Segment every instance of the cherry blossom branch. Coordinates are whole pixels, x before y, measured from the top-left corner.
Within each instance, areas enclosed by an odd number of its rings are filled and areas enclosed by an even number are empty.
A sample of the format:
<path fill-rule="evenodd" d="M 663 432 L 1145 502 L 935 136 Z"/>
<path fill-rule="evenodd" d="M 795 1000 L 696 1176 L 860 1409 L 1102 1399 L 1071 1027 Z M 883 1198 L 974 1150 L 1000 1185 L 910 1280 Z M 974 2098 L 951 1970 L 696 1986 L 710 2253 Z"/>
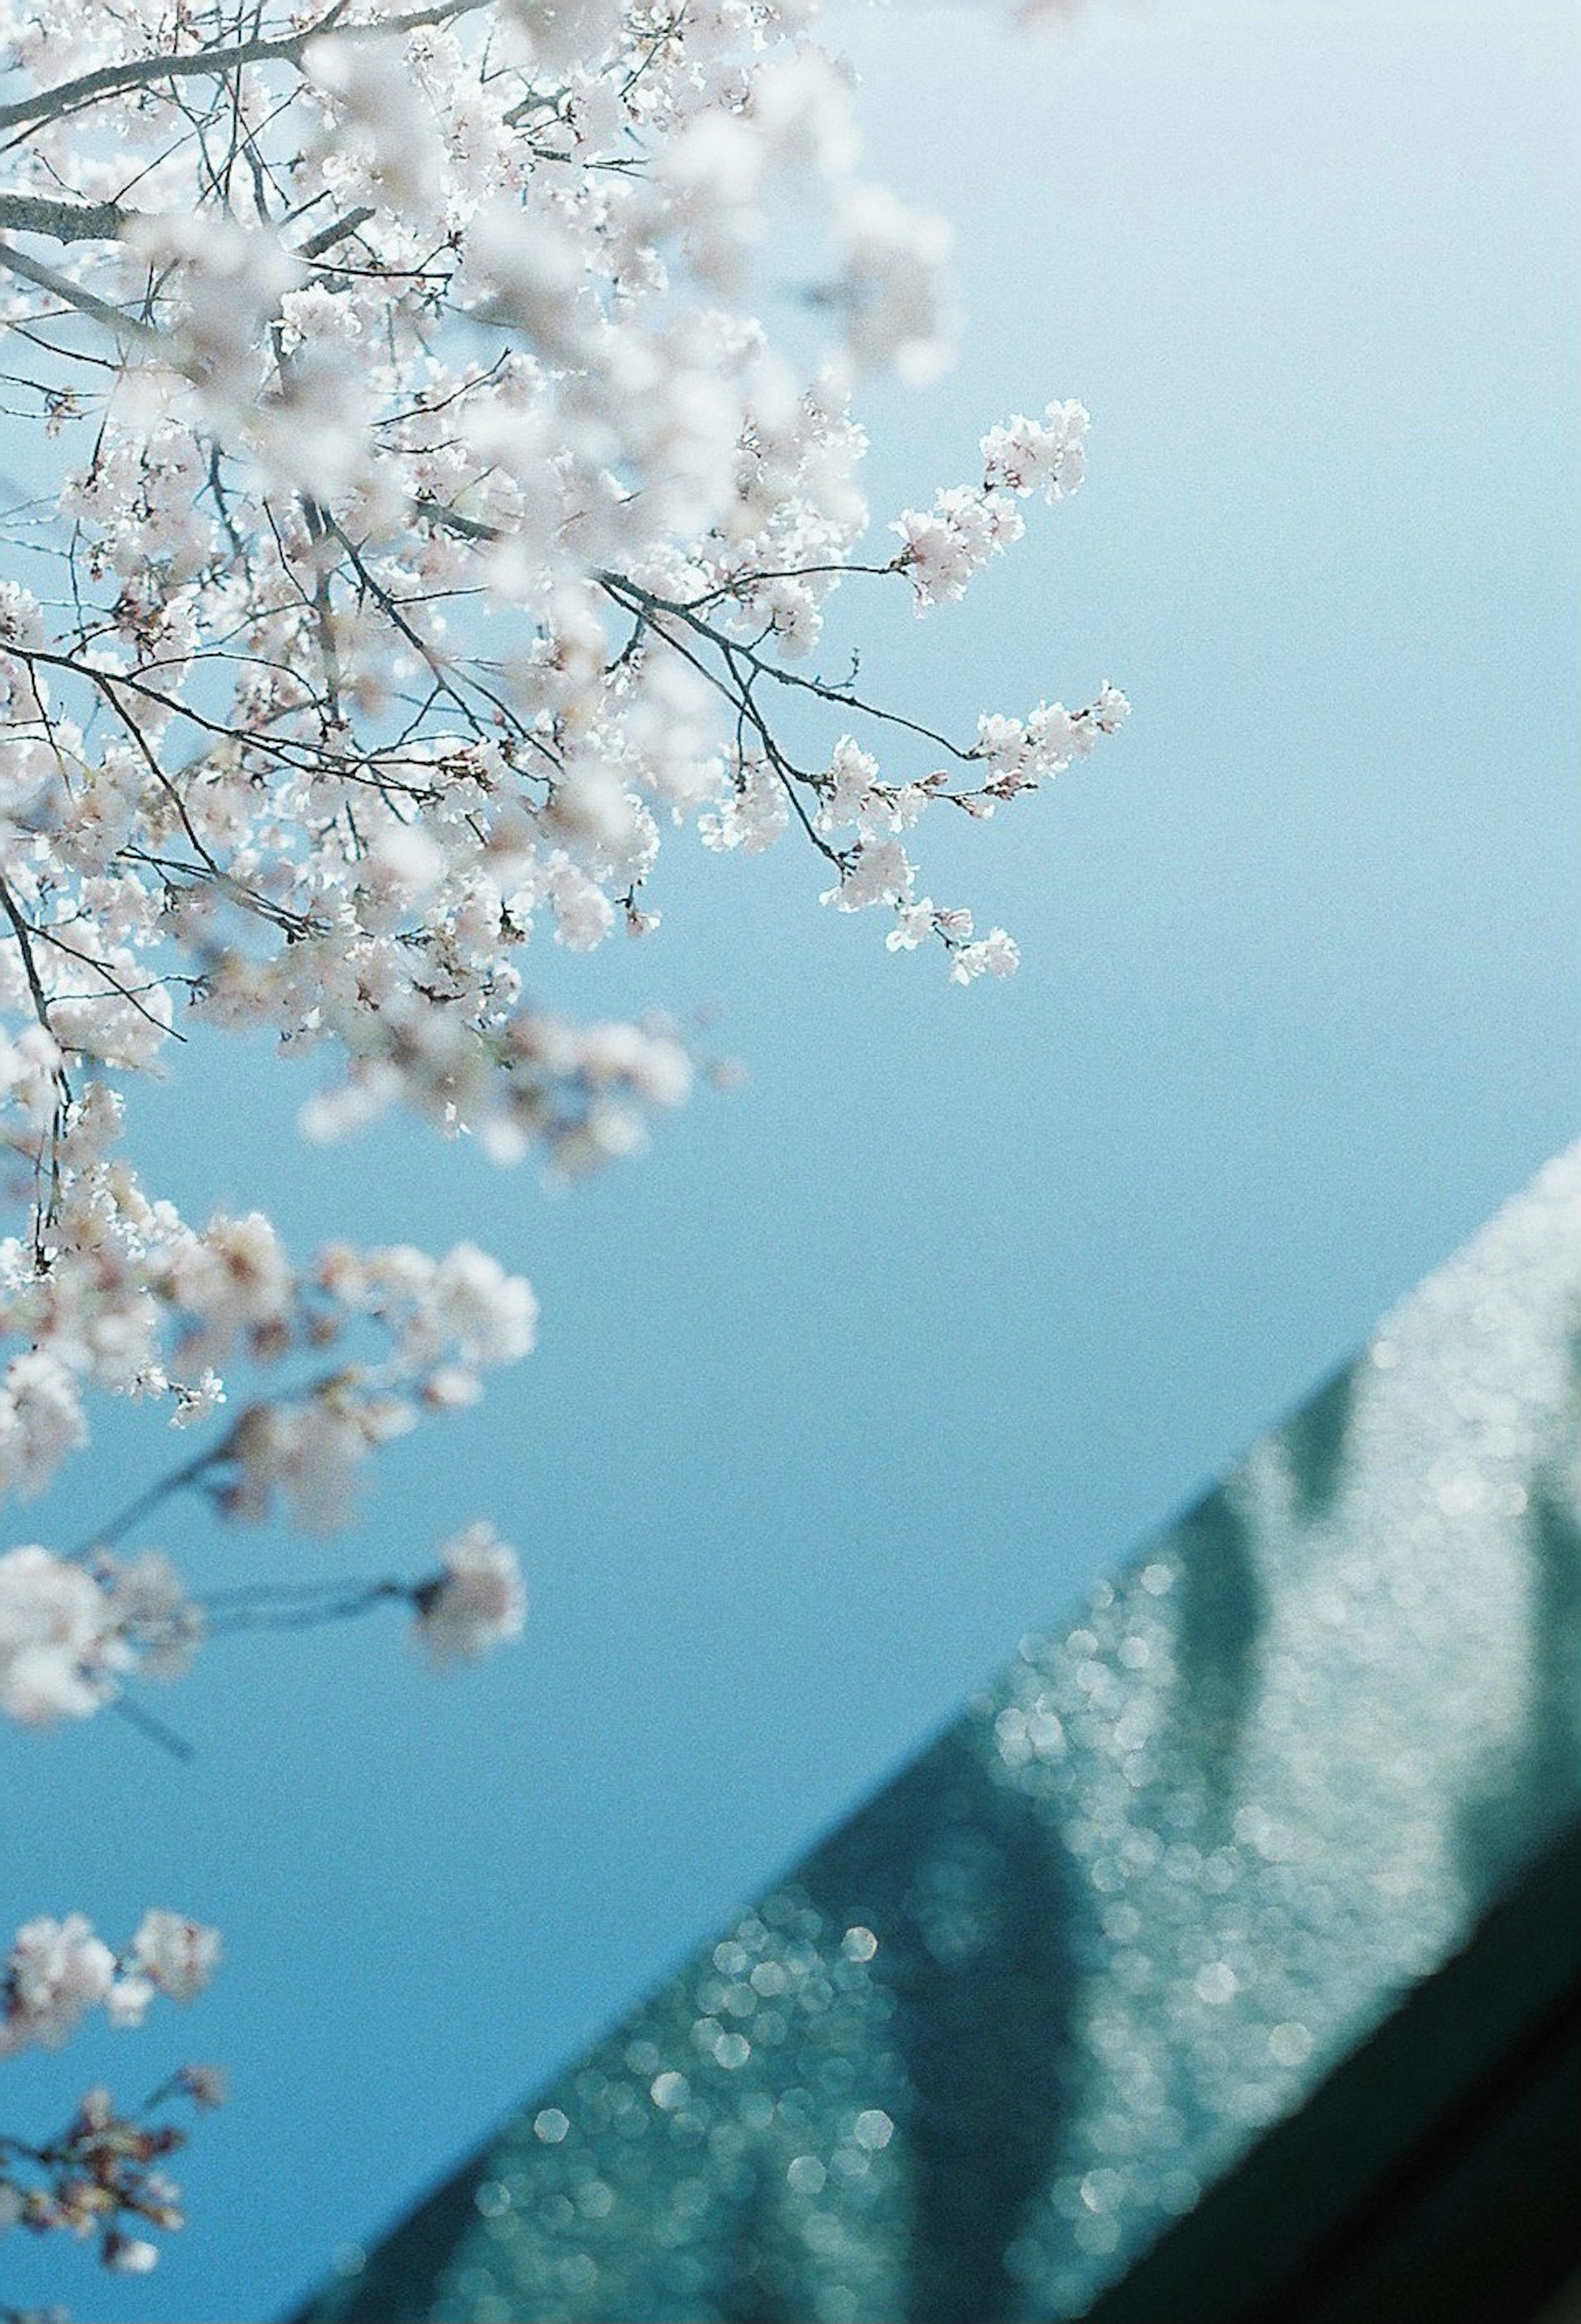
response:
<path fill-rule="evenodd" d="M 106 98 L 164 82 L 198 77 L 220 78 L 245 67 L 278 62 L 299 63 L 313 42 L 333 32 L 341 42 L 354 42 L 398 38 L 409 32 L 452 22 L 492 4 L 490 0 L 444 0 L 367 24 L 340 25 L 350 0 L 337 0 L 315 23 L 293 33 L 186 51 L 173 51 L 103 67 L 0 106 L 0 132 L 26 124 L 52 121 Z"/>
<path fill-rule="evenodd" d="M 316 232 L 296 248 L 296 256 L 309 262 L 321 258 L 340 242 L 355 232 L 377 214 L 370 205 L 358 205 Z"/>
<path fill-rule="evenodd" d="M 990 429 L 968 475 L 869 546 L 852 383 L 937 369 L 952 334 L 943 230 L 861 178 L 847 78 L 811 40 L 800 0 L 696 9 L 621 0 L 530 8 L 530 50 L 495 36 L 490 0 L 280 12 L 185 0 L 159 53 L 115 58 L 96 0 L 14 0 L 0 191 L 0 266 L 18 285 L 10 395 L 50 437 L 54 518 L 4 520 L 19 570 L 0 574 L 0 1130 L 32 1235 L 0 1238 L 0 1489 L 37 1493 L 87 1446 L 97 1397 L 132 1397 L 181 1428 L 239 1403 L 203 1450 L 166 1468 L 68 1554 L 30 1541 L 0 1551 L 0 1711 L 32 1729 L 110 1710 L 169 1750 L 188 1750 L 140 1691 L 179 1677 L 210 1637 L 314 1628 L 400 1606 L 430 1661 L 465 1662 L 520 1632 L 527 1606 L 517 1554 L 483 1519 L 413 1554 L 412 1576 L 250 1581 L 194 1595 L 146 1532 L 185 1490 L 226 1524 L 281 1516 L 315 1533 L 342 1523 L 381 1445 L 479 1397 L 486 1372 L 531 1352 L 537 1308 L 529 1285 L 467 1241 L 442 1252 L 330 1243 L 299 1263 L 259 1212 L 190 1222 L 136 1170 L 136 1094 L 179 1037 L 176 1011 L 321 1065 L 300 1122 L 317 1142 L 365 1133 L 399 1105 L 507 1165 L 531 1152 L 567 1177 L 630 1154 L 694 1084 L 691 1045 L 657 1016 L 578 1017 L 538 999 L 545 946 L 566 966 L 620 930 L 645 936 L 677 831 L 714 852 L 755 854 L 794 830 L 828 870 L 824 905 L 878 912 L 887 950 L 940 949 L 957 984 L 1015 969 L 1014 940 L 924 893 L 910 832 L 939 806 L 981 816 L 1047 783 L 1119 725 L 1123 696 L 978 714 L 956 738 L 813 657 L 832 592 L 849 576 L 903 581 L 918 613 L 954 599 L 1023 530 L 1020 503 L 1080 484 L 1088 415 L 1071 402 Z M 0 2153 L 46 2175 L 32 2223 L 97 2230 L 112 2267 L 152 2264 L 135 2225 L 151 2131 L 102 2101 L 60 2139 Z M 807 321 L 825 344 L 789 357 L 752 312 L 765 217 L 785 202 L 821 211 L 838 258 Z M 0 2046 L 57 2028 L 62 1999 L 103 1975 L 128 2008 L 131 1977 L 81 1927 L 41 1922 L 9 1967 Z M 69 254 L 55 267 L 20 244 L 32 235 Z"/>
<path fill-rule="evenodd" d="M 184 2130 L 152 2117 L 179 2095 L 207 2107 L 224 2102 L 224 2078 L 210 2067 L 184 2066 L 167 2078 L 138 2107 L 118 2113 L 107 2089 L 90 2089 L 62 2132 L 41 2142 L 0 2134 L 0 2227 L 21 2223 L 34 2232 L 67 2231 L 79 2237 L 98 2235 L 100 2262 L 113 2272 L 143 2273 L 156 2265 L 159 2249 L 138 2232 L 145 2225 L 168 2232 L 183 2227 L 179 2189 L 157 2167 L 186 2144 Z M 209 1982 L 221 1954 L 217 1932 L 166 1910 L 147 1912 L 130 1945 L 118 1955 L 98 1938 L 83 1914 L 36 1918 L 19 1930 L 0 1969 L 0 2056 L 39 2043 L 56 2048 L 100 2005 L 118 2028 L 139 2026 L 158 1994 L 188 2003 Z"/>
<path fill-rule="evenodd" d="M 39 1023 L 44 1031 L 54 1039 L 54 1030 L 49 1001 L 41 979 L 32 945 L 34 932 L 22 914 L 7 881 L 0 875 L 0 907 L 9 923 L 19 947 L 28 989 Z"/>
<path fill-rule="evenodd" d="M 125 210 L 115 201 L 91 203 L 0 190 L 0 229 L 38 234 L 60 242 L 117 240 L 138 214 Z"/>
<path fill-rule="evenodd" d="M 155 1481 L 89 1533 L 77 1545 L 63 1554 L 69 1562 L 79 1563 L 118 1542 L 171 1498 L 195 1485 L 233 1457 L 239 1422 L 228 1429 L 218 1442 Z"/>
<path fill-rule="evenodd" d="M 601 571 L 599 580 L 617 604 L 651 614 L 661 613 L 681 621 L 731 662 L 745 662 L 754 674 L 786 687 L 807 692 L 823 701 L 926 740 L 963 763 L 979 755 L 976 751 L 963 748 L 940 732 L 856 695 L 853 687 L 837 687 L 794 670 L 761 653 L 756 647 L 703 619 L 699 609 L 729 595 L 731 585 L 722 585 L 693 599 L 667 598 L 620 575 Z M 837 571 L 887 576 L 904 569 L 899 558 L 887 566 L 852 564 Z M 786 568 L 757 578 L 803 580 L 830 567 Z"/>
<path fill-rule="evenodd" d="M 66 306 L 103 325 L 119 338 L 151 346 L 159 344 L 159 334 L 137 318 L 129 316 L 43 263 L 16 249 L 13 244 L 0 239 L 0 266 L 56 297 Z"/>

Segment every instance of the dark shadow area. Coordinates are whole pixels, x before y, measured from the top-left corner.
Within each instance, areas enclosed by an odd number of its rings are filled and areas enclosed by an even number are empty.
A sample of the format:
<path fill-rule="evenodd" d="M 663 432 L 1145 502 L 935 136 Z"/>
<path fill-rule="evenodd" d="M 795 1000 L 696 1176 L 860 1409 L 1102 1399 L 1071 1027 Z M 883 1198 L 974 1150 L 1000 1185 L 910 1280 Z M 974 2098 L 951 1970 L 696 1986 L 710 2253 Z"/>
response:
<path fill-rule="evenodd" d="M 1252 1528 L 1224 1491 L 1214 1491 L 1178 1523 L 1172 1537 L 1181 1552 L 1182 1568 L 1175 1601 L 1180 1609 L 1173 1641 L 1175 1678 L 1166 1725 L 1170 1741 L 1201 1774 L 1209 1841 L 1220 1837 L 1233 1800 L 1242 1738 L 1261 1686 L 1260 1646 L 1268 1609 L 1267 1594 L 1255 1563 Z"/>
<path fill-rule="evenodd" d="M 968 1729 L 954 1729 L 810 1861 L 802 1879 L 821 1911 L 878 1933 L 883 1981 L 897 2003 L 890 2030 L 910 2086 L 912 2115 L 901 2129 L 909 2141 L 914 2181 L 906 2316 L 916 2324 L 1001 2324 L 1019 2314 L 1023 2296 L 1003 2257 L 1029 2205 L 1047 2187 L 1070 2115 L 1073 2015 L 1078 1979 L 1071 1938 L 1080 1887 L 1054 1826 L 1024 1797 L 994 1779 Z M 760 2324 L 757 2311 L 736 2324 Z"/>
<path fill-rule="evenodd" d="M 1525 1529 L 1533 1567 L 1532 1685 L 1530 1712 L 1529 1780 L 1558 1809 L 1574 1796 L 1581 1773 L 1581 1525 L 1556 1480 L 1540 1474 L 1532 1486 Z"/>
<path fill-rule="evenodd" d="M 1521 2324 L 1575 2262 L 1581 2241 L 1576 2191 L 1581 2185 L 1581 1829 L 1573 1823 L 1565 1836 L 1512 1885 L 1462 1952 L 1402 1999 L 1394 2015 L 1089 2310 L 1090 2324 Z"/>
<path fill-rule="evenodd" d="M 1497 1757 L 1476 1794 L 1463 1806 L 1457 1819 L 1457 1865 L 1469 1895 L 1480 1903 L 1490 1897 L 1532 1848 L 1542 1843 L 1567 1815 L 1574 1815 L 1581 1781 L 1581 1526 L 1554 1479 L 1540 1474 L 1533 1480 L 1523 1530 L 1532 1572 L 1527 1702 L 1521 1732 L 1512 1750 Z"/>
<path fill-rule="evenodd" d="M 1334 1377 L 1287 1423 L 1282 1432 L 1291 1480 L 1294 1513 L 1304 1524 L 1314 1522 L 1328 1515 L 1338 1495 L 1346 1472 L 1349 1432 L 1357 1396 L 1358 1364 L 1353 1363 Z"/>
<path fill-rule="evenodd" d="M 485 2148 L 408 2215 L 372 2248 L 359 2270 L 320 2285 L 308 2302 L 293 2313 L 289 2324 L 428 2324 L 437 2282 L 458 2246 L 477 2224 L 476 2193 L 492 2168 L 496 2142 L 492 2137 Z"/>
<path fill-rule="evenodd" d="M 724 2279 L 719 2296 L 719 2313 L 725 2318 L 752 2324 L 802 2324 L 804 2308 L 798 2301 L 794 2270 L 788 2267 L 774 2213 L 760 2172 L 754 2172 L 749 2190 L 732 2206 Z"/>

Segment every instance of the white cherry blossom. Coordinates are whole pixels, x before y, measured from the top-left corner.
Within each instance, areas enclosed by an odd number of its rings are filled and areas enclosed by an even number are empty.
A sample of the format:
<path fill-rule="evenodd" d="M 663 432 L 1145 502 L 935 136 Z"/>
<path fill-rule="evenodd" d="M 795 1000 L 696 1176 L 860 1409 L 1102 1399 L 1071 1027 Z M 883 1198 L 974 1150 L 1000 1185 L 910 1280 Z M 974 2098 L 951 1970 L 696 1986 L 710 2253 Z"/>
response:
<path fill-rule="evenodd" d="M 0 1709 L 26 1726 L 46 1725 L 59 1719 L 91 1716 L 114 1689 L 110 1674 L 132 1659 L 120 1638 L 111 1601 L 89 1573 L 37 1544 L 17 1546 L 0 1556 Z"/>
<path fill-rule="evenodd" d="M 146 1914 L 133 1940 L 132 1957 L 142 1975 L 158 1990 L 179 2001 L 188 2001 L 210 1983 L 220 1958 L 219 1932 L 167 1910 L 155 1908 Z"/>
<path fill-rule="evenodd" d="M 61 1922 L 41 1916 L 18 1930 L 5 1963 L 4 2015 L 0 2016 L 0 2054 L 32 2044 L 55 2049 L 69 2039 L 89 2011 L 107 2000 L 115 1980 L 115 1957 L 82 1914 L 71 1914 Z"/>
<path fill-rule="evenodd" d="M 868 588 L 933 614 L 1023 537 L 1025 503 L 1068 499 L 1087 475 L 1089 414 L 1069 399 L 990 425 L 964 475 L 922 507 L 869 518 L 858 399 L 877 370 L 925 382 L 948 361 L 959 330 L 947 227 L 864 176 L 850 72 L 816 41 L 817 0 L 720 0 L 678 11 L 636 0 L 360 0 L 353 10 L 0 0 L 8 68 L 0 98 L 0 310 L 14 327 L 8 404 L 34 421 L 55 506 L 0 528 L 0 1494 L 34 1495 L 93 1451 L 103 1399 L 132 1399 L 162 1446 L 81 1545 L 0 1547 L 0 1711 L 34 1729 L 118 1705 L 159 1735 L 140 1692 L 240 1631 L 408 1609 L 431 1662 L 468 1661 L 521 1632 L 527 1602 L 516 1554 L 482 1520 L 414 1580 L 404 1554 L 368 1582 L 195 1588 L 146 1534 L 178 1493 L 235 1525 L 280 1514 L 315 1534 L 345 1523 L 380 1447 L 467 1406 L 536 1343 L 538 1303 L 527 1279 L 472 1242 L 299 1250 L 255 1207 L 190 1218 L 138 1168 L 142 1091 L 190 1028 L 263 1039 L 296 1084 L 303 1134 L 322 1144 L 369 1135 L 396 1108 L 506 1167 L 535 1153 L 560 1178 L 617 1163 L 687 1097 L 701 1060 L 661 1016 L 575 1010 L 583 955 L 658 930 L 677 847 L 744 860 L 782 844 L 808 857 L 806 891 L 847 914 L 876 909 L 890 953 L 927 952 L 961 986 L 1016 970 L 1015 939 L 916 892 L 939 825 L 1016 808 L 1117 732 L 1129 706 L 1115 686 L 1050 669 L 1072 693 L 936 732 L 818 659 L 832 593 Z M 9 1955 L 0 2048 L 61 2039 L 95 2006 L 124 2026 L 207 1980 L 218 1942 L 201 1924 L 156 1911 L 116 1957 L 79 1917 L 30 1922 Z M 26 2196 L 30 2223 L 97 2236 L 106 2266 L 139 2274 L 157 2255 L 136 2223 L 179 2224 L 174 2200 L 128 2162 L 124 2117 L 97 2091 L 62 2139 L 58 2181 Z M 792 346 L 769 329 L 787 213 L 823 252 Z"/>
<path fill-rule="evenodd" d="M 418 1640 L 437 1665 L 472 1660 L 520 1634 L 526 1620 L 527 1603 L 515 1550 L 497 1537 L 491 1525 L 480 1521 L 445 1545 L 441 1574 L 415 1591 Z"/>

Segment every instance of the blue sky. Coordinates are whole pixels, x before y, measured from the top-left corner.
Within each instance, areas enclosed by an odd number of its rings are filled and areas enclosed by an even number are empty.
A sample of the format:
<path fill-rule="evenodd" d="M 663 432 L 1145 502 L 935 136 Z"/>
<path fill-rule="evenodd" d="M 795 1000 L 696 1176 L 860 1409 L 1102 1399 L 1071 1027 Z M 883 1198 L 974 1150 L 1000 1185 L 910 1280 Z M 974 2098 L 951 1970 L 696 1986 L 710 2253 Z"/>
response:
<path fill-rule="evenodd" d="M 60 2297 L 84 2319 L 247 2319 L 280 2310 L 342 2244 L 368 2235 L 942 1720 L 974 1683 L 1320 1376 L 1373 1318 L 1577 1130 L 1576 480 L 1575 32 L 1565 5 L 1141 0 L 1028 51 L 981 9 L 896 6 L 850 19 L 875 172 L 954 217 L 970 324 L 961 368 L 927 394 L 875 394 L 870 493 L 880 516 L 967 475 L 986 425 L 1071 393 L 1094 412 L 1090 482 L 961 606 L 917 624 L 897 599 L 851 600 L 849 630 L 885 697 L 951 724 L 1116 678 L 1136 706 L 1125 736 L 1036 803 L 930 842 L 928 886 L 1013 927 L 1025 956 L 1015 983 L 952 990 L 929 956 L 887 956 L 877 926 L 818 909 L 819 869 L 789 847 L 758 863 L 669 858 L 660 936 L 553 972 L 566 1001 L 709 1010 L 749 1079 L 668 1123 L 648 1157 L 565 1198 L 414 1131 L 317 1156 L 290 1129 L 305 1082 L 232 1047 L 201 1047 L 133 1120 L 149 1175 L 200 1213 L 211 1199 L 263 1204 L 299 1243 L 330 1233 L 483 1242 L 532 1277 L 545 1306 L 541 1351 L 473 1412 L 391 1450 L 355 1536 L 326 1551 L 270 1536 L 219 1539 L 185 1511 L 159 1537 L 198 1574 L 420 1567 L 435 1536 L 486 1510 L 523 1547 L 534 1611 L 519 1651 L 440 1684 L 389 1629 L 217 1645 L 168 1708 L 198 1748 L 180 1767 L 117 1725 L 0 1740 L 8 1831 L 0 1917 L 81 1908 L 114 1935 L 158 1902 L 223 1924 L 228 1966 L 188 2017 L 6 2066 L 5 2126 L 32 2127 L 97 2075 L 133 2091 L 185 2054 L 225 2061 L 236 2101 L 205 2125 L 185 2174 L 194 2218 L 149 2291 L 12 2241 L 13 2298 Z M 113 1415 L 98 1468 L 11 1524 L 10 1538 L 69 1538 L 163 1461 L 165 1443 Z"/>

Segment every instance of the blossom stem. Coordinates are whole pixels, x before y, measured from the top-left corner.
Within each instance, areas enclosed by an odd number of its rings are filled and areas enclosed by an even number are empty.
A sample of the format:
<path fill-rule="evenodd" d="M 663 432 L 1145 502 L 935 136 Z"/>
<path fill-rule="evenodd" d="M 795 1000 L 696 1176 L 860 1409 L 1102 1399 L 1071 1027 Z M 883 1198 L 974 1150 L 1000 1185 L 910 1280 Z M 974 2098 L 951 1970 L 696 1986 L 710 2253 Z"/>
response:
<path fill-rule="evenodd" d="M 194 1748 L 189 1741 L 124 1692 L 118 1692 L 109 1699 L 109 1707 L 172 1757 L 183 1762 L 190 1762 L 196 1756 Z"/>
<path fill-rule="evenodd" d="M 232 1455 L 236 1433 L 234 1426 L 218 1443 L 156 1481 L 64 1555 L 71 1562 L 79 1562 L 97 1549 L 116 1541 L 153 1509 L 178 1492 L 195 1483 Z"/>

